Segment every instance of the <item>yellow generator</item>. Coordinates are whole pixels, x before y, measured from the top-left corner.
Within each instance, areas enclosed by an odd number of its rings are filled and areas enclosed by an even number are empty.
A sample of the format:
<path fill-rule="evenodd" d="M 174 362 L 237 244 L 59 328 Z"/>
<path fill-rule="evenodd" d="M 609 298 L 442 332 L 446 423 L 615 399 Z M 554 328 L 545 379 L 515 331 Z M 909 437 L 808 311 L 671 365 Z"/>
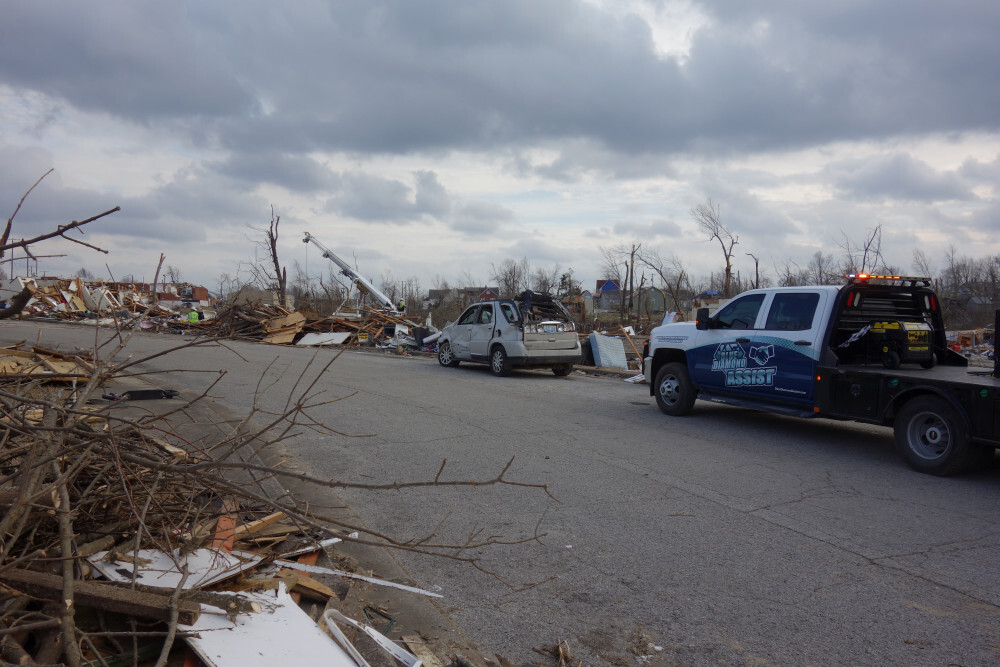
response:
<path fill-rule="evenodd" d="M 936 358 L 932 348 L 932 327 L 926 323 L 894 320 L 872 322 L 868 337 L 868 355 L 870 360 L 879 360 L 888 369 L 896 369 L 903 363 L 916 363 L 925 369 L 935 366 Z"/>

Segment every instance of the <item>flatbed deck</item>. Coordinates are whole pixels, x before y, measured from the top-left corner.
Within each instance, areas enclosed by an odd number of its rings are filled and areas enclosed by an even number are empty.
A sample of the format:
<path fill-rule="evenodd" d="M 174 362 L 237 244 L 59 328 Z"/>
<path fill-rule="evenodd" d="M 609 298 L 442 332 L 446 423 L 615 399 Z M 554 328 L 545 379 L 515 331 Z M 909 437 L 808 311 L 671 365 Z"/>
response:
<path fill-rule="evenodd" d="M 992 368 L 983 366 L 960 366 L 938 365 L 930 369 L 925 369 L 915 366 L 905 366 L 889 371 L 879 364 L 840 364 L 833 370 L 854 373 L 863 373 L 881 376 L 904 377 L 913 382 L 948 383 L 958 383 L 966 385 L 1000 388 L 1000 379 L 992 376 Z"/>

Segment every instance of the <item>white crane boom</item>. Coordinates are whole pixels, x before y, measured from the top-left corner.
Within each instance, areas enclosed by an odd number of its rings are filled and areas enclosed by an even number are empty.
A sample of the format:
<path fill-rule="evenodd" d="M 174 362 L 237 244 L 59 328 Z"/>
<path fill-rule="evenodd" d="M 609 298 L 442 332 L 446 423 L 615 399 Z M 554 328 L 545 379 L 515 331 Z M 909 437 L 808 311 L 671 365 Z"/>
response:
<path fill-rule="evenodd" d="M 395 306 L 390 299 L 377 289 L 366 279 L 355 271 L 346 263 L 309 233 L 305 231 L 304 243 L 312 243 L 322 251 L 322 256 L 335 264 L 340 268 L 340 272 L 356 284 L 360 290 L 369 295 L 378 302 L 380 308 L 387 309 L 396 312 Z"/>

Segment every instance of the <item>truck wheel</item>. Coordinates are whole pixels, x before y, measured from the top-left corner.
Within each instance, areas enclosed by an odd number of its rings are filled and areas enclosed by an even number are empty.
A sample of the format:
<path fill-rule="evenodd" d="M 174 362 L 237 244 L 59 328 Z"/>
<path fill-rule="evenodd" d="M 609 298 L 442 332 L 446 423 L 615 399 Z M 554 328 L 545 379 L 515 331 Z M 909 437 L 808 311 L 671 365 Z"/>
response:
<path fill-rule="evenodd" d="M 502 377 L 509 376 L 511 369 L 511 365 L 508 357 L 503 347 L 498 345 L 493 348 L 490 357 L 490 370 L 495 376 Z"/>
<path fill-rule="evenodd" d="M 978 447 L 971 446 L 960 418 L 954 409 L 942 399 L 931 396 L 922 396 L 906 402 L 895 419 L 894 433 L 897 452 L 911 467 L 921 472 L 942 476 L 960 472 L 974 465 L 977 460 L 982 460 Z"/>
<path fill-rule="evenodd" d="M 438 346 L 438 360 L 440 365 L 447 367 L 456 367 L 459 365 L 459 361 L 455 357 L 448 342 L 444 342 Z"/>
<path fill-rule="evenodd" d="M 574 367 L 573 364 L 563 364 L 552 367 L 552 371 L 555 375 L 559 377 L 563 377 L 567 376 L 572 372 Z"/>
<path fill-rule="evenodd" d="M 693 408 L 696 396 L 696 391 L 690 379 L 686 365 L 678 362 L 665 364 L 658 372 L 655 380 L 656 392 L 656 402 L 663 413 L 673 416 L 681 416 L 689 414 Z"/>

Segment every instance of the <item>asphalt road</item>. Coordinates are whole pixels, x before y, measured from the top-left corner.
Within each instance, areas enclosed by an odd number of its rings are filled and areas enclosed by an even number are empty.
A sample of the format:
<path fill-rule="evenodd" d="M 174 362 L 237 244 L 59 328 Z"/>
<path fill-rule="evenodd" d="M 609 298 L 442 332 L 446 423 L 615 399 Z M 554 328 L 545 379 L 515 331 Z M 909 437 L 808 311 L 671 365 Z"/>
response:
<path fill-rule="evenodd" d="M 895 458 L 889 430 L 822 420 L 796 420 L 699 402 L 692 416 L 671 419 L 658 412 L 646 386 L 576 373 L 565 379 L 540 372 L 517 372 L 509 378 L 493 378 L 484 367 L 442 368 L 429 359 L 346 351 L 312 385 L 308 385 L 335 352 L 239 343 L 174 352 L 143 365 L 164 372 L 148 379 L 180 387 L 189 398 L 227 371 L 211 393 L 231 408 L 277 410 L 308 387 L 314 402 L 342 399 L 311 410 L 315 417 L 339 433 L 304 432 L 289 445 L 319 476 L 374 484 L 433 479 L 445 459 L 444 480 L 488 479 L 513 458 L 509 480 L 547 486 L 558 503 L 534 487 L 503 486 L 340 492 L 371 526 L 398 536 L 460 542 L 470 534 L 516 539 L 544 533 L 540 540 L 476 550 L 490 575 L 457 561 L 403 554 L 400 558 L 420 585 L 441 591 L 453 618 L 483 649 L 522 663 L 542 659 L 531 650 L 565 640 L 583 665 L 621 664 L 742 665 L 1000 665 L 1000 468 L 947 479 L 915 474 Z M 96 331 L 85 327 L 2 322 L 0 341 L 28 340 L 61 349 L 93 347 Z M 184 342 L 178 335 L 138 335 L 130 343 L 127 354 L 144 355 Z"/>

